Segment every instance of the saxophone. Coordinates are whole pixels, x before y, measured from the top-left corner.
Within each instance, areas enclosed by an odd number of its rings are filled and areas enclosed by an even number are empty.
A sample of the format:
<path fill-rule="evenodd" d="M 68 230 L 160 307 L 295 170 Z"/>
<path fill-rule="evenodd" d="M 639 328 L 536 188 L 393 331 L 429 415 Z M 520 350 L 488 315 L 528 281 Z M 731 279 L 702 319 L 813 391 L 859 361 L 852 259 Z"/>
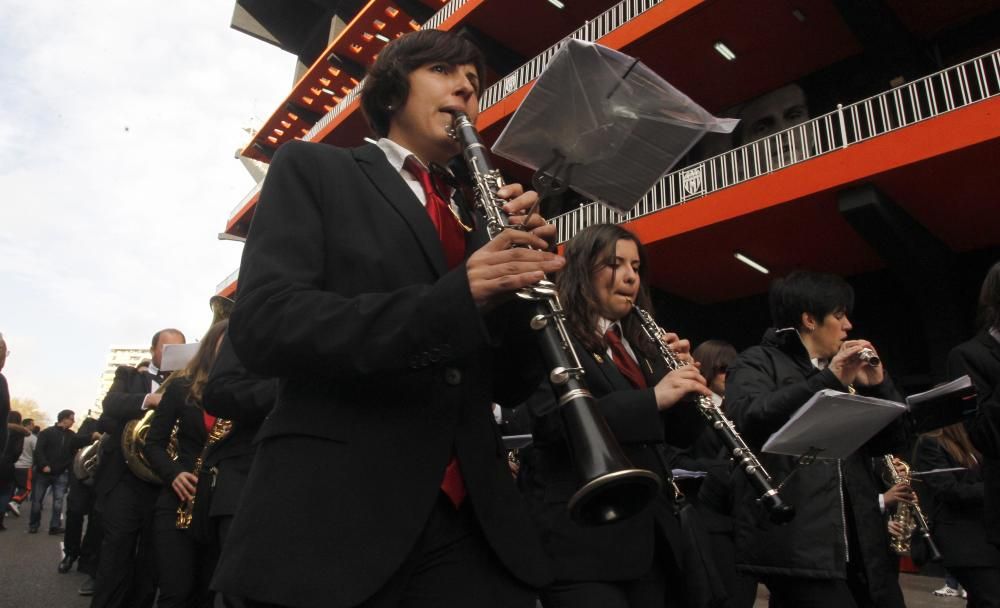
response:
<path fill-rule="evenodd" d="M 232 427 L 232 422 L 228 420 L 217 418 L 210 429 L 206 443 L 202 451 L 194 463 L 192 472 L 196 477 L 200 476 L 204 461 L 211 447 L 227 436 Z M 175 524 L 177 529 L 188 529 L 192 522 L 196 496 L 192 496 L 190 500 L 181 501 L 177 509 L 177 515 Z"/>
<path fill-rule="evenodd" d="M 914 494 L 913 502 L 900 502 L 891 518 L 900 526 L 901 532 L 890 535 L 890 548 L 898 555 L 910 555 L 912 540 L 914 533 L 918 533 L 925 539 L 930 556 L 930 561 L 940 561 L 941 555 L 930 534 L 929 522 L 922 510 L 917 496 Z M 903 471 L 901 475 L 894 464 L 894 457 L 890 454 L 886 454 L 883 458 L 890 475 L 893 485 L 902 484 L 910 485 L 912 480 L 910 473 L 910 465 L 898 458 Z"/>
<path fill-rule="evenodd" d="M 713 402 L 708 396 L 699 395 L 697 401 L 698 409 L 718 435 L 759 495 L 759 499 L 768 510 L 770 519 L 774 523 L 784 523 L 790 521 L 795 515 L 794 507 L 784 502 L 779 493 L 773 486 L 770 476 L 736 430 L 735 426 Z M 683 365 L 675 353 L 663 340 L 664 330 L 658 326 L 650 314 L 639 306 L 633 304 L 633 310 L 643 331 L 652 343 L 657 346 L 668 369 L 675 370 Z"/>
<path fill-rule="evenodd" d="M 654 472 L 633 467 L 622 451 L 597 406 L 597 402 L 586 385 L 583 369 L 565 325 L 565 316 L 554 282 L 544 279 L 516 293 L 519 298 L 530 303 L 533 312 L 529 325 L 537 334 L 543 359 L 549 370 L 548 379 L 558 398 L 558 407 L 566 431 L 567 441 L 581 486 L 568 502 L 571 518 L 584 525 L 601 525 L 622 521 L 643 510 L 659 493 L 661 481 Z M 491 240 L 512 225 L 502 208 L 504 202 L 496 193 L 504 184 L 471 120 L 464 112 L 454 111 L 449 135 L 459 143 L 472 181 L 476 206 L 485 216 L 487 234 Z"/>

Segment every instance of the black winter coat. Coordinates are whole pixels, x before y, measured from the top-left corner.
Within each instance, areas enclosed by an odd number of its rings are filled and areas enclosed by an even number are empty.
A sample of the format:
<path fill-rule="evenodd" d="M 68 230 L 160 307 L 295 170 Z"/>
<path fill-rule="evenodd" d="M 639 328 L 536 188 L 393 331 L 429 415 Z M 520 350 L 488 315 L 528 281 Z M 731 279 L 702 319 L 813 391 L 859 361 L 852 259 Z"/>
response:
<path fill-rule="evenodd" d="M 984 532 L 984 486 L 981 466 L 964 471 L 927 475 L 922 478 L 929 495 L 924 497 L 923 507 L 931 523 L 932 534 L 943 555 L 945 567 L 987 567 L 1000 568 L 1000 549 L 987 542 Z M 935 438 L 925 436 L 920 439 L 917 445 L 913 465 L 914 470 L 927 470 L 951 468 L 961 466 Z"/>
<path fill-rule="evenodd" d="M 760 575 L 777 575 L 822 579 L 845 579 L 850 550 L 861 551 L 872 597 L 877 606 L 902 606 L 902 598 L 889 556 L 886 524 L 876 498 L 879 492 L 868 459 L 904 449 L 906 437 L 902 421 L 891 425 L 844 461 L 819 459 L 795 473 L 780 490 L 785 500 L 796 508 L 796 517 L 783 527 L 769 524 L 755 501 L 757 496 L 743 476 L 735 476 L 737 561 L 741 570 Z M 727 410 L 747 443 L 777 483 L 786 479 L 795 468 L 797 458 L 760 452 L 761 445 L 818 391 L 825 389 L 847 391 L 830 369 L 816 370 L 796 333 L 792 329 L 778 331 L 772 328 L 765 333 L 761 345 L 745 350 L 729 369 L 726 394 Z M 889 399 L 900 400 L 888 376 L 877 387 L 857 387 L 860 394 Z M 854 521 L 857 534 L 849 543 L 849 521 Z"/>
<path fill-rule="evenodd" d="M 58 475 L 68 470 L 72 462 L 75 451 L 84 445 L 83 440 L 79 439 L 73 431 L 54 425 L 39 433 L 38 439 L 35 449 L 33 462 L 36 473 L 42 473 L 44 467 L 50 467 L 49 474 Z"/>
<path fill-rule="evenodd" d="M 987 331 L 982 331 L 977 336 L 953 349 L 948 356 L 948 376 L 953 379 L 965 374 L 969 374 L 977 390 L 977 409 L 975 417 L 965 422 L 971 440 L 984 456 L 982 471 L 985 489 L 985 505 L 984 522 L 988 539 L 995 545 L 1000 546 L 1000 393 L 997 389 L 1000 384 L 1000 343 Z"/>

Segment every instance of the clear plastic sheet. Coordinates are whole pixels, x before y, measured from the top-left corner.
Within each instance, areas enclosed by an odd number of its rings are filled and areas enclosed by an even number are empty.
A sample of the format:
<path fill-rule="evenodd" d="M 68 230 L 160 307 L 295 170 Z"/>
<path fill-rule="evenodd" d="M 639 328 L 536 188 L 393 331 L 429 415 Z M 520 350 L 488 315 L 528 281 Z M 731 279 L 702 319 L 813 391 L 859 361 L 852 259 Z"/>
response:
<path fill-rule="evenodd" d="M 730 133 L 739 121 L 714 117 L 642 63 L 627 55 L 597 44 L 571 39 L 556 53 L 492 147 L 494 153 L 561 180 L 583 195 L 626 212 L 707 132 Z"/>

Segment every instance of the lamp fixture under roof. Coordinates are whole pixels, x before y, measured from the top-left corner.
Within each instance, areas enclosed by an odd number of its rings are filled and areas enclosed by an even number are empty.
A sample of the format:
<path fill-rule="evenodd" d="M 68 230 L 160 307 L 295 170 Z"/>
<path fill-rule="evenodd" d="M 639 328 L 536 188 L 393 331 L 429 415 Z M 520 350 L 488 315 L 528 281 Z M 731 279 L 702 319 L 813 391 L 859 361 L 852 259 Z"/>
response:
<path fill-rule="evenodd" d="M 724 43 L 722 41 L 718 41 L 714 43 L 713 48 L 721 55 L 727 60 L 731 61 L 735 59 L 736 57 L 735 53 Z"/>
<path fill-rule="evenodd" d="M 752 259 L 748 257 L 740 252 L 735 252 L 734 257 L 738 260 L 749 266 L 754 269 L 763 274 L 769 274 L 769 269 Z"/>

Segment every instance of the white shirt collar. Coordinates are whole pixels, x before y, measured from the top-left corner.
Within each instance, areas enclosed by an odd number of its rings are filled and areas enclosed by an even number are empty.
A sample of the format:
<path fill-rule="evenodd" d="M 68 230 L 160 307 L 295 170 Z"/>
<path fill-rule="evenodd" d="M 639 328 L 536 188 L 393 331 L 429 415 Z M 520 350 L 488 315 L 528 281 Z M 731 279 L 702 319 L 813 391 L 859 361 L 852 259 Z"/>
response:
<path fill-rule="evenodd" d="M 148 372 L 154 376 L 155 376 L 159 375 L 160 371 L 156 365 L 151 362 L 148 366 Z"/>
<path fill-rule="evenodd" d="M 388 161 L 397 172 L 402 172 L 404 163 L 407 157 L 412 156 L 417 156 L 399 144 L 385 137 L 378 139 L 376 144 L 384 153 Z"/>

